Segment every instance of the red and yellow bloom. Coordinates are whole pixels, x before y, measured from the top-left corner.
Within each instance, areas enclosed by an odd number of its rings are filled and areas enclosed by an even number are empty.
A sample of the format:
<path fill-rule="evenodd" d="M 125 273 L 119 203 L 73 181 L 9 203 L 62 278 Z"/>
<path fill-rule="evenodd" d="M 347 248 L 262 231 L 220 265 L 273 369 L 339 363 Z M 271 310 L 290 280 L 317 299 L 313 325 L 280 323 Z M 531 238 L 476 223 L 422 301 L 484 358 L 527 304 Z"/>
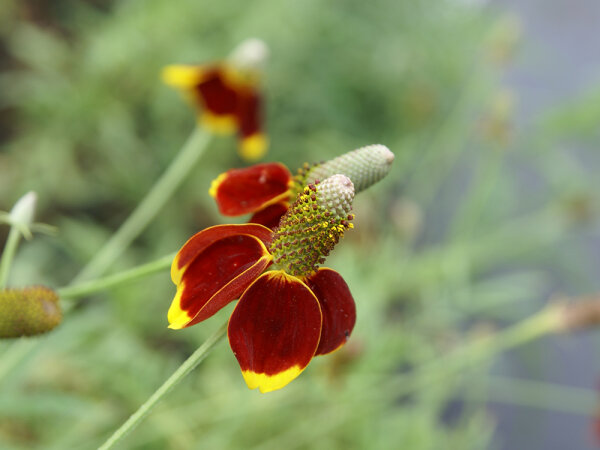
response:
<path fill-rule="evenodd" d="M 389 172 L 395 155 L 384 145 L 370 145 L 347 153 L 327 162 L 311 165 L 307 164 L 294 175 L 283 165 L 279 163 L 258 164 L 247 168 L 230 170 L 220 175 L 213 181 L 209 192 L 215 199 L 221 213 L 227 216 L 235 216 L 254 213 L 248 222 L 261 224 L 271 228 L 277 225 L 291 202 L 306 185 L 338 173 L 348 176 L 353 183 L 357 193 L 381 179 Z"/>
<path fill-rule="evenodd" d="M 350 211 L 354 190 L 351 180 L 343 175 L 335 175 L 322 182 L 307 186 L 281 219 L 275 231 L 258 224 L 226 225 L 214 226 L 197 233 L 181 248 L 172 264 L 172 278 L 177 287 L 177 292 L 168 313 L 170 328 L 179 329 L 193 325 L 211 316 L 224 306 L 239 297 L 239 301 L 229 319 L 228 334 L 230 345 L 240 365 L 243 376 L 249 388 L 267 392 L 284 387 L 302 372 L 314 356 L 330 353 L 344 344 L 352 331 L 356 317 L 354 300 L 344 279 L 334 270 L 318 267 L 347 229 L 352 228 Z"/>
<path fill-rule="evenodd" d="M 163 71 L 163 80 L 170 85 L 180 89 L 188 96 L 196 108 L 200 123 L 213 132 L 223 134 L 238 133 L 240 140 L 239 153 L 246 160 L 255 160 L 264 156 L 268 146 L 268 140 L 262 129 L 262 121 L 261 117 L 262 99 L 259 87 L 259 72 L 256 67 L 265 57 L 266 49 L 261 41 L 250 40 L 241 44 L 229 60 L 205 65 L 168 65 Z"/>

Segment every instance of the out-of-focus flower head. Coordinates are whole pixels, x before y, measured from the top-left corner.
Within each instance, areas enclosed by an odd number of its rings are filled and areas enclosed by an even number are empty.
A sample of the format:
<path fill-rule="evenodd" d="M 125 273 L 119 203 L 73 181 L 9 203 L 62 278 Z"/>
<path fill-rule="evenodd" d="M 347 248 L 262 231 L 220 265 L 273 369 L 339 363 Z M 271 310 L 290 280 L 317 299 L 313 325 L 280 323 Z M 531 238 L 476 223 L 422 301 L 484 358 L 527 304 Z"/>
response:
<path fill-rule="evenodd" d="M 231 54 L 229 58 L 223 61 L 197 65 L 171 65 L 164 68 L 162 75 L 164 82 L 181 90 L 188 96 L 196 108 L 200 123 L 215 133 L 222 134 L 237 133 L 239 137 L 239 153 L 245 160 L 257 160 L 265 155 L 268 145 L 268 140 L 263 130 L 261 113 L 262 99 L 259 87 L 262 67 L 268 56 L 268 49 L 265 43 L 258 39 L 248 39 L 240 44 Z"/>
<path fill-rule="evenodd" d="M 271 228 L 275 227 L 293 199 L 305 186 L 318 180 L 323 180 L 334 174 L 345 174 L 353 183 L 356 194 L 383 178 L 389 171 L 395 155 L 384 145 L 370 145 L 347 153 L 329 161 L 311 165 L 305 164 L 294 177 L 286 166 L 279 163 L 264 163 L 241 169 L 233 169 L 221 174 L 213 181 L 209 192 L 215 199 L 221 213 L 227 216 L 235 216 L 254 213 L 248 222 L 261 224 Z"/>
<path fill-rule="evenodd" d="M 19 289 L 0 289 L 0 338 L 15 338 L 25 336 L 32 336 L 48 332 L 61 323 L 62 315 L 58 295 L 50 288 L 43 286 L 33 286 Z"/>

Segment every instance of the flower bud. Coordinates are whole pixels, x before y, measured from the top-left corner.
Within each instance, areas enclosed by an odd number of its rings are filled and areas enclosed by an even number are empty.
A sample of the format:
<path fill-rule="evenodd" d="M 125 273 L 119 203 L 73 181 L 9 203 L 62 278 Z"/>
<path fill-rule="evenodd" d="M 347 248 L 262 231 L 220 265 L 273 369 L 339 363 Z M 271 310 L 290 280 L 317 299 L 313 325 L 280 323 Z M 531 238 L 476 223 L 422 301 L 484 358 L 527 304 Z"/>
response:
<path fill-rule="evenodd" d="M 23 235 L 29 239 L 32 235 L 30 230 L 33 222 L 37 201 L 37 193 L 30 191 L 19 199 L 11 209 L 8 220 L 10 224 L 18 229 Z"/>
<path fill-rule="evenodd" d="M 57 293 L 46 286 L 33 286 L 19 289 L 6 289 L 0 290 L 0 338 L 15 338 L 25 336 L 33 336 L 47 332 L 59 325 L 62 319 L 62 314 Z"/>

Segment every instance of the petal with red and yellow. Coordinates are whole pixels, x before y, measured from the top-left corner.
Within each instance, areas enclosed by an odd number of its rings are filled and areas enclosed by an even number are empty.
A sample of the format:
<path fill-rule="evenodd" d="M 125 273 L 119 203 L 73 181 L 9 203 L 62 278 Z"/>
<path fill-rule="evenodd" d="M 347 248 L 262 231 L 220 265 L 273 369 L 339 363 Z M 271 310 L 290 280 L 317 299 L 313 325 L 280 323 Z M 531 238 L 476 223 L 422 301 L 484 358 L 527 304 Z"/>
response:
<path fill-rule="evenodd" d="M 236 131 L 238 123 L 237 118 L 240 100 L 239 85 L 232 81 L 233 77 L 228 76 L 226 67 L 222 64 L 213 64 L 211 65 L 175 65 L 167 66 L 163 71 L 162 77 L 165 83 L 183 90 L 191 99 L 197 110 L 200 122 L 212 131 L 219 134 L 229 134 Z"/>
<path fill-rule="evenodd" d="M 288 201 L 293 180 L 292 176 L 288 169 L 281 163 L 263 163 L 240 169 L 232 169 L 219 175 L 212 183 L 209 193 L 214 197 L 221 213 L 230 216 L 235 216 L 255 212 L 275 203 Z"/>
<path fill-rule="evenodd" d="M 259 388 L 260 392 L 268 392 L 282 388 L 298 376 L 306 367 L 314 355 L 318 346 L 321 332 L 322 318 L 318 300 L 306 284 L 296 277 L 289 275 L 282 271 L 271 271 L 262 275 L 246 289 L 235 308 L 229 321 L 228 334 L 230 345 L 239 363 L 244 379 L 250 389 Z"/>
<path fill-rule="evenodd" d="M 319 346 L 316 351 L 315 355 L 322 355 L 330 353 L 341 347 L 348 339 L 354 327 L 356 319 L 356 309 L 354 300 L 346 283 L 339 273 L 329 268 L 320 268 L 313 274 L 305 278 L 304 281 L 315 295 L 319 302 L 323 318 L 323 323 Z"/>
<path fill-rule="evenodd" d="M 250 284 L 270 265 L 272 258 L 267 249 L 273 232 L 266 227 L 255 224 L 243 224 L 241 225 L 219 225 L 202 230 L 187 241 L 177 254 L 171 266 L 171 279 L 177 286 L 177 291 L 168 312 L 169 328 L 178 329 L 193 325 L 210 317 L 227 304 L 239 297 Z"/>

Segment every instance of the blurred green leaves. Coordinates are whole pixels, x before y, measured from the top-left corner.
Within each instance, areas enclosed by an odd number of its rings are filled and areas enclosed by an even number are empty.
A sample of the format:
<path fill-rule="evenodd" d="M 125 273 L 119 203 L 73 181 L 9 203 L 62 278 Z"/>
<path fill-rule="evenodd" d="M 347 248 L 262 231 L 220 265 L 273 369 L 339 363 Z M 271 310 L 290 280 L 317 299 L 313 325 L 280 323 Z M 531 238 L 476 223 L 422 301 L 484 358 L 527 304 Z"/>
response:
<path fill-rule="evenodd" d="M 159 83 L 160 69 L 167 64 L 219 60 L 242 39 L 254 36 L 264 39 L 272 50 L 265 76 L 267 125 L 272 144 L 268 159 L 298 168 L 305 161 L 321 161 L 367 144 L 384 143 L 397 155 L 388 179 L 355 199 L 356 227 L 327 261 L 346 278 L 357 302 L 358 320 L 352 339 L 360 349 L 341 370 L 333 359 L 319 359 L 288 389 L 264 397 L 246 390 L 231 353 L 217 349 L 125 443 L 128 448 L 290 448 L 375 449 L 486 448 L 494 426 L 486 410 L 486 366 L 449 379 L 427 390 L 403 396 L 389 388 L 397 377 L 470 341 L 469 327 L 516 321 L 533 310 L 561 279 L 577 294 L 595 286 L 579 267 L 590 265 L 591 250 L 574 245 L 576 234 L 597 222 L 597 182 L 588 174 L 596 157 L 585 168 L 574 153 L 557 146 L 555 140 L 583 142 L 596 137 L 597 94 L 560 106 L 530 128 L 517 123 L 519 98 L 502 125 L 510 139 L 486 132 L 498 92 L 503 92 L 502 75 L 517 47 L 520 28 L 513 17 L 499 17 L 494 11 L 457 1 L 275 1 L 201 1 L 133 0 L 122 2 L 27 1 L 5 0 L 0 11 L 0 121 L 0 209 L 6 209 L 27 190 L 39 192 L 39 220 L 60 227 L 59 237 L 38 237 L 22 246 L 11 274 L 11 284 L 38 282 L 59 286 L 71 278 L 132 210 L 169 163 L 194 126 L 194 114 L 178 95 Z M 16 350 L 0 345 L 0 448 L 94 448 L 125 420 L 218 325 L 229 312 L 176 335 L 166 329 L 166 312 L 174 290 L 167 273 L 93 297 L 72 312 L 30 357 L 7 373 L 1 370 Z M 236 155 L 234 137 L 216 140 L 203 162 L 172 201 L 113 269 L 127 268 L 174 251 L 196 230 L 222 221 L 207 193 L 211 180 L 222 171 L 243 165 Z M 584 204 L 587 223 L 574 217 Z M 462 396 L 461 379 L 474 394 Z M 458 398 L 462 407 L 447 412 Z"/>

